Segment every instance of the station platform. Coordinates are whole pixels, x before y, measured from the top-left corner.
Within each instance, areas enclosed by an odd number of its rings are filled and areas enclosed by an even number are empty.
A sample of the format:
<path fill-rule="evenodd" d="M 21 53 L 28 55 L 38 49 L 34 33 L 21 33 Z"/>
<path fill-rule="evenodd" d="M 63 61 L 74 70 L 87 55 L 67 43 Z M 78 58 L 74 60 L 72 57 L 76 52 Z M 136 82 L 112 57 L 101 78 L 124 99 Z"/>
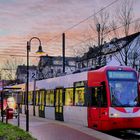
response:
<path fill-rule="evenodd" d="M 30 116 L 29 119 L 29 133 L 38 140 L 121 140 L 119 139 L 108 135 L 95 130 L 84 127 L 79 125 L 71 124 L 54 120 L 49 120 L 45 118 L 41 118 L 33 116 Z M 22 114 L 20 116 L 20 127 L 25 130 L 26 130 L 26 116 Z M 15 118 L 16 119 L 9 120 L 9 123 L 16 125 L 17 125 L 17 119 Z"/>

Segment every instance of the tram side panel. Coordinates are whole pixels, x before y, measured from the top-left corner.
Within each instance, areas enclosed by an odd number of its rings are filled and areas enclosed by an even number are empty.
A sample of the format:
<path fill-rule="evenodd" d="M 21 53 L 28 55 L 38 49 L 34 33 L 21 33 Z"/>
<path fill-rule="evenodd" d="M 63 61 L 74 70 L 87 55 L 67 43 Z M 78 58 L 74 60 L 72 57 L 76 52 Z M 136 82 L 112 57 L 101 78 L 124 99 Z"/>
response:
<path fill-rule="evenodd" d="M 32 115 L 33 117 L 33 105 L 29 105 L 29 115 Z"/>
<path fill-rule="evenodd" d="M 55 120 L 55 107 L 45 107 L 45 118 Z"/>
<path fill-rule="evenodd" d="M 80 81 L 87 80 L 87 72 L 82 73 L 69 76 L 61 77 L 50 79 L 38 81 L 37 82 L 36 86 L 37 85 L 35 95 L 34 97 L 33 92 L 29 92 L 29 109 L 30 115 L 33 115 L 33 100 L 34 102 L 35 101 L 35 114 L 37 116 L 44 117 L 50 119 L 55 119 L 56 112 L 55 111 L 56 109 L 54 105 L 54 97 L 55 93 L 53 93 L 51 98 L 50 96 L 49 98 L 49 93 L 51 96 L 51 93 L 48 92 L 51 90 L 53 90 L 60 86 L 64 87 L 72 87 L 72 91 L 73 90 L 74 82 Z M 64 121 L 68 121 L 75 120 L 72 122 L 76 122 L 76 118 L 78 118 L 77 122 L 80 124 L 87 126 L 87 108 L 83 106 L 76 106 L 76 103 L 69 107 L 64 104 L 63 105 L 63 114 L 61 114 L 65 117 Z M 76 98 L 73 100 L 79 100 L 77 99 L 81 97 L 79 96 L 78 98 L 78 91 L 82 89 L 79 87 L 77 87 L 76 92 L 76 97 L 73 92 L 72 94 L 73 98 Z M 46 94 L 41 92 L 40 93 L 40 89 L 46 89 Z M 69 108 L 73 114 L 77 116 L 73 116 L 72 114 L 69 114 Z M 24 104 L 21 110 L 25 110 L 24 106 L 26 106 L 26 104 Z M 30 91 L 33 91 L 32 87 L 31 86 Z M 70 115 L 70 119 L 66 118 Z M 75 112 L 79 112 L 77 114 L 73 113 Z M 35 100 L 33 99 L 33 97 L 35 98 Z M 61 111 L 61 107 L 60 105 L 60 109 Z M 43 107 L 43 111 L 42 113 L 42 109 Z M 77 103 L 79 102 L 77 101 L 76 101 Z M 72 109 L 73 107 L 74 111 Z M 26 101 L 26 96 L 25 99 Z M 23 112 L 25 111 L 21 111 Z M 83 95 L 84 97 L 84 94 Z"/>
<path fill-rule="evenodd" d="M 83 126 L 88 126 L 87 119 L 87 107 L 72 106 L 64 106 L 64 121 L 67 122 L 77 124 L 79 124 Z"/>
<path fill-rule="evenodd" d="M 50 90 L 46 90 L 46 94 L 45 97 L 46 95 L 45 100 L 45 118 L 50 119 L 56 120 L 55 119 L 55 113 L 54 100 L 54 90 L 52 89 Z"/>
<path fill-rule="evenodd" d="M 88 77 L 88 95 L 89 100 L 88 107 L 88 127 L 99 130 L 107 130 L 109 126 L 108 125 L 109 118 L 108 115 L 108 98 L 106 87 L 106 81 L 105 74 L 102 73 L 104 72 L 99 72 L 95 71 L 93 72 L 89 72 Z"/>
<path fill-rule="evenodd" d="M 29 109 L 29 115 L 33 115 L 33 91 L 29 91 L 28 95 L 28 99 Z"/>
<path fill-rule="evenodd" d="M 54 100 L 56 101 L 52 101 L 56 103 L 52 105 L 48 105 L 49 100 L 48 102 L 47 100 L 49 99 L 47 96 L 50 94 L 48 93 L 47 92 L 50 90 L 54 90 L 58 88 L 56 87 L 61 87 L 65 89 L 65 88 L 69 87 L 73 87 L 73 83 L 77 81 L 80 81 L 87 80 L 87 72 L 84 72 L 82 73 L 69 75 L 55 78 L 39 81 L 37 81 L 36 85 L 38 89 L 42 88 L 46 89 L 46 95 L 45 108 L 45 118 L 49 118 L 54 119 L 54 117 L 55 115 L 55 119 L 60 119 L 62 118 L 60 117 L 65 115 L 63 111 L 60 111 L 64 109 L 62 109 L 64 105 L 64 103 L 62 106 L 62 101 L 59 101 L 59 102 L 58 106 L 55 98 L 54 96 L 53 99 Z M 53 94 L 56 96 L 56 93 Z M 50 98 L 50 103 L 51 102 L 52 102 L 51 100 Z M 61 97 L 60 95 L 59 99 Z M 55 112 L 54 110 L 55 108 Z M 62 114 L 60 113 L 62 112 Z M 63 118 L 62 119 L 63 121 Z"/>
<path fill-rule="evenodd" d="M 39 117 L 39 106 L 35 106 L 35 116 Z"/>
<path fill-rule="evenodd" d="M 87 81 L 77 81 L 79 82 L 75 82 L 73 88 L 66 88 L 65 91 L 65 98 L 64 115 L 64 120 L 65 122 L 69 122 L 82 125 L 83 126 L 88 126 L 87 119 L 88 121 L 87 117 L 87 113 L 86 98 L 85 93 L 87 92 L 86 88 L 87 84 Z"/>

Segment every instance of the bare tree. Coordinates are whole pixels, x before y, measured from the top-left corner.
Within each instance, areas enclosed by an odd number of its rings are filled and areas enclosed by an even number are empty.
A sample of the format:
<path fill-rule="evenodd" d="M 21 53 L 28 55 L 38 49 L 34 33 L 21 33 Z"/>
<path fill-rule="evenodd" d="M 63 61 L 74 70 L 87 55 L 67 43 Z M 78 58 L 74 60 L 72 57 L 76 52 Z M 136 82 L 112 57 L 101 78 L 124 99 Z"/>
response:
<path fill-rule="evenodd" d="M 110 23 L 110 32 L 112 32 L 111 35 L 111 38 L 108 39 L 111 40 L 112 38 L 112 37 L 117 38 L 119 38 L 119 34 L 117 29 L 118 27 L 117 26 L 116 19 L 112 18 L 112 21 Z"/>
<path fill-rule="evenodd" d="M 6 59 L 0 71 L 1 72 L 0 75 L 1 73 L 1 78 L 4 77 L 4 79 L 11 80 L 15 80 L 16 76 L 16 72 L 18 65 L 20 65 L 24 63 L 23 59 L 22 58 L 8 57 L 10 58 Z"/>
<path fill-rule="evenodd" d="M 121 7 L 117 10 L 117 11 L 119 22 L 121 25 L 125 25 L 123 27 L 123 31 L 125 36 L 128 36 L 130 31 L 130 25 L 133 19 L 134 19 L 133 16 L 134 18 L 133 9 L 133 5 L 134 5 L 133 1 L 127 0 L 123 0 Z"/>
<path fill-rule="evenodd" d="M 128 36 L 129 35 L 130 25 L 131 22 L 133 18 L 133 3 L 129 0 L 124 0 L 121 7 L 119 11 L 119 15 L 118 17 L 119 21 L 123 26 L 124 24 L 123 28 L 125 36 Z M 122 51 L 124 51 L 124 64 L 127 65 L 128 65 L 128 54 L 130 47 L 130 45 L 126 46 Z M 120 52 L 121 54 L 121 51 Z"/>
<path fill-rule="evenodd" d="M 134 25 L 134 32 L 140 32 L 140 22 L 138 21 L 136 21 Z"/>
<path fill-rule="evenodd" d="M 140 36 L 138 36 L 135 40 L 135 45 L 134 43 L 133 47 L 130 48 L 128 58 L 129 56 L 129 64 L 134 68 L 137 70 L 138 70 L 138 68 L 140 57 L 140 47 L 139 49 L 140 43 Z"/>
<path fill-rule="evenodd" d="M 110 15 L 107 11 L 103 10 L 97 14 L 96 15 L 94 18 L 94 23 L 90 24 L 90 29 L 94 32 L 89 32 L 95 35 L 94 40 L 92 40 L 93 37 L 90 38 L 88 43 L 87 41 L 85 47 L 91 48 L 90 47 L 94 48 L 96 43 L 98 43 L 98 44 L 100 51 L 96 52 L 95 51 L 97 57 L 94 57 L 95 61 L 101 62 L 102 60 L 101 59 L 107 57 L 105 56 L 103 51 L 104 43 L 105 40 L 109 40 L 111 41 L 113 35 L 114 37 L 115 38 L 120 38 L 120 33 L 122 37 L 123 36 L 128 37 L 132 30 L 132 24 L 134 19 L 134 15 L 133 10 L 134 2 L 130 0 L 123 0 L 122 4 L 119 7 L 116 12 L 116 16 L 113 20 L 113 18 L 110 19 Z M 130 51 L 131 44 L 126 45 L 128 46 L 123 47 L 124 43 L 122 40 L 122 44 L 115 44 L 116 47 L 118 47 L 118 52 L 113 54 L 116 59 L 120 64 L 121 65 L 129 65 L 131 60 L 130 60 L 128 56 L 131 52 Z M 99 24 L 100 24 L 100 39 L 99 39 L 97 30 L 96 25 Z M 139 28 L 140 27 L 138 21 L 134 28 L 134 23 L 133 25 L 133 29 L 138 30 Z M 98 41 L 99 42 L 98 40 L 100 40 L 100 45 L 99 45 Z M 96 41 L 95 39 L 96 36 Z M 97 61 L 100 60 L 101 60 L 101 61 Z M 91 36 L 90 34 L 89 36 Z M 135 52 L 134 54 L 136 54 Z M 98 58 L 102 58 L 100 59 Z M 134 66 L 134 63 L 133 64 Z"/>
<path fill-rule="evenodd" d="M 116 12 L 117 18 L 115 19 L 118 19 L 118 22 L 122 30 L 123 31 L 120 31 L 126 38 L 130 33 L 132 30 L 132 28 L 136 30 L 137 29 L 140 27 L 138 22 L 134 27 L 132 24 L 130 23 L 132 23 L 134 19 L 134 15 L 133 11 L 134 1 L 127 0 L 123 0 L 121 6 L 119 8 L 118 7 Z M 128 46 L 123 47 L 123 45 L 118 44 L 115 46 L 119 48 L 119 51 L 117 55 L 115 53 L 114 56 L 116 59 L 120 64 L 121 65 L 130 65 L 131 61 L 129 55 L 131 52 L 130 53 L 131 48 L 131 44 L 126 45 Z M 119 36 L 115 29 L 117 27 L 114 20 L 113 20 L 111 24 L 112 31 L 114 32 L 114 36 L 118 37 Z M 132 53 L 136 54 L 135 52 Z"/>
<path fill-rule="evenodd" d="M 105 57 L 102 56 L 102 49 L 104 42 L 105 41 L 107 36 L 106 35 L 105 33 L 109 30 L 109 17 L 110 17 L 108 12 L 104 10 L 101 10 L 99 13 L 94 16 L 94 19 L 92 24 L 89 24 L 90 30 L 92 30 L 92 32 L 89 32 L 93 34 L 93 35 L 89 35 L 89 36 L 93 36 L 94 35 L 94 36 L 95 37 L 91 37 L 88 41 L 85 46 L 89 48 L 94 48 L 91 50 L 95 51 L 97 52 L 94 52 L 96 55 L 96 57 L 94 54 L 94 61 L 98 62 L 95 64 L 100 65 L 101 65 L 102 61 L 104 61 Z M 98 51 L 97 51 L 97 47 L 98 45 Z M 97 45 L 96 47 L 95 44 L 97 44 Z"/>
<path fill-rule="evenodd" d="M 110 17 L 108 12 L 103 10 L 98 14 L 98 15 L 94 17 L 95 28 L 97 24 L 100 24 L 100 45 L 103 45 L 104 42 L 106 37 L 105 33 L 109 30 L 109 17 Z"/>

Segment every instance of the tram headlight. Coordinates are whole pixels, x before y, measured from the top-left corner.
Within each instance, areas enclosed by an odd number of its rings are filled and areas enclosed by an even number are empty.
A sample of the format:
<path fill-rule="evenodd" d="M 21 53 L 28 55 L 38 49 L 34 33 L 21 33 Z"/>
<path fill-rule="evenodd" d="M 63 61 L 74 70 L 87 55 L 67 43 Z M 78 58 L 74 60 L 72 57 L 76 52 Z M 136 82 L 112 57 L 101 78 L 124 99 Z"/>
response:
<path fill-rule="evenodd" d="M 114 113 L 111 114 L 112 117 L 117 117 L 115 118 L 119 117 L 119 114 L 115 113 Z"/>

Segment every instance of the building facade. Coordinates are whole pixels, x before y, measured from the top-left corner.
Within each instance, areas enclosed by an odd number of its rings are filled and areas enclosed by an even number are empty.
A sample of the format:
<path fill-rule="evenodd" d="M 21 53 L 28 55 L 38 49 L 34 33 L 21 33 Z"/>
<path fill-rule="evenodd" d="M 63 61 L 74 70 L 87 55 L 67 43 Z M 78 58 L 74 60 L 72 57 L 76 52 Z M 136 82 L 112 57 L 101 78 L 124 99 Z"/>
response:
<path fill-rule="evenodd" d="M 139 32 L 122 38 L 115 38 L 110 41 L 111 42 L 106 43 L 106 42 L 101 46 L 99 46 L 103 49 L 99 50 L 101 49 L 97 46 L 90 47 L 88 52 L 84 53 L 84 54 L 77 62 L 76 67 L 80 69 L 84 68 L 101 66 L 108 65 L 126 65 L 134 68 L 137 70 L 139 69 L 140 65 L 140 34 Z"/>
<path fill-rule="evenodd" d="M 20 83 L 26 83 L 27 81 L 27 66 L 25 65 L 19 65 L 17 68 L 16 74 L 17 78 L 17 81 Z M 29 82 L 30 82 L 37 78 L 37 66 L 29 66 Z"/>
<path fill-rule="evenodd" d="M 40 59 L 38 66 L 37 73 L 38 77 L 37 75 L 37 79 L 45 79 L 53 77 L 56 77 L 67 73 L 71 73 L 71 72 L 75 71 L 76 67 L 76 64 L 77 58 L 73 57 L 65 57 L 65 73 L 63 73 L 63 57 L 59 56 L 41 56 Z"/>

